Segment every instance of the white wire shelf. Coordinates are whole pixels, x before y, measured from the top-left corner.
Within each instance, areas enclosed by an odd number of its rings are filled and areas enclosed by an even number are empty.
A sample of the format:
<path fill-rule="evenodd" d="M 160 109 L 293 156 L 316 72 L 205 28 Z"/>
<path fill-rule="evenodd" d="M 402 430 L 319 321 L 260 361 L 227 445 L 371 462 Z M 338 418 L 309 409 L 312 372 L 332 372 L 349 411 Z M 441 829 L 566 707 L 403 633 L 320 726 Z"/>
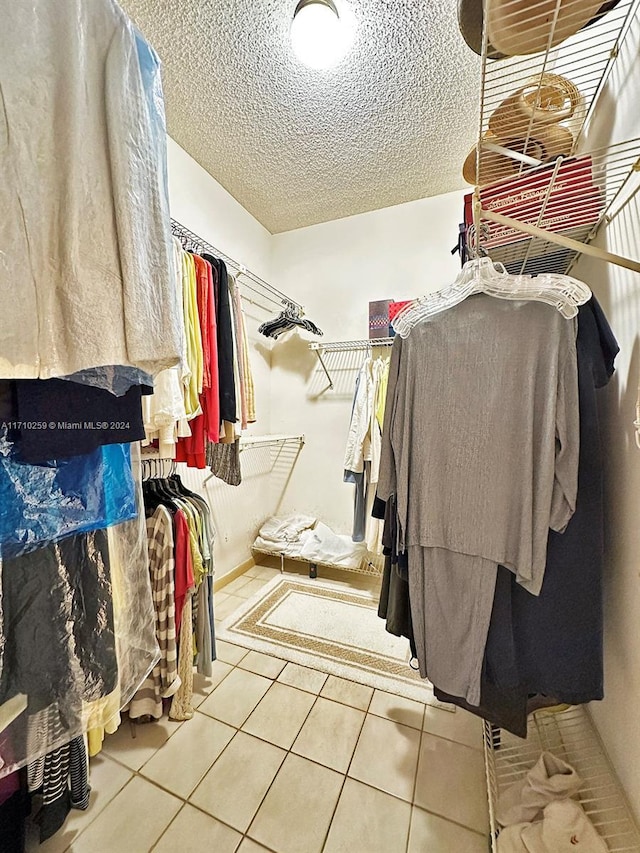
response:
<path fill-rule="evenodd" d="M 345 341 L 323 342 L 313 342 L 309 344 L 309 348 L 314 351 L 333 352 L 342 352 L 360 350 L 367 350 L 373 347 L 384 347 L 393 345 L 394 337 L 386 338 L 362 339 Z"/>
<path fill-rule="evenodd" d="M 580 99 L 569 99 L 558 114 L 571 113 L 561 124 L 569 131 L 569 150 L 561 152 L 568 156 L 578 152 L 585 127 L 595 109 L 597 98 L 604 86 L 619 52 L 619 48 L 640 5 L 639 0 L 620 0 L 616 7 L 595 23 L 580 31 L 554 48 L 531 55 L 494 60 L 487 58 L 489 32 L 486 25 L 483 40 L 481 107 L 479 144 L 488 132 L 498 132 L 497 144 L 540 161 L 535 155 L 538 132 L 556 124 L 550 121 L 541 128 L 532 110 L 519 110 L 520 99 L 505 106 L 504 100 L 526 89 L 531 104 L 537 95 L 544 99 L 542 74 L 560 75 L 576 88 Z M 548 0 L 541 0 L 527 5 L 526 20 L 521 0 L 485 0 L 485 23 L 491 19 L 494 7 L 500 6 L 499 17 L 517 16 L 518 26 L 524 31 L 540 26 L 540 15 L 548 14 Z M 481 160 L 477 184 L 482 186 L 501 178 L 505 162 L 488 156 L 485 163 Z M 519 174 L 533 164 L 513 160 L 514 173 Z M 501 120 L 496 123 L 496 112 L 502 104 Z M 549 35 L 552 43 L 555 28 L 551 25 Z M 566 18 L 567 12 L 562 9 L 562 16 Z"/>
<path fill-rule="evenodd" d="M 527 739 L 523 740 L 503 730 L 497 733 L 489 723 L 485 723 L 484 744 L 493 853 L 497 853 L 497 826 L 495 816 L 496 806 L 500 793 L 525 775 L 537 761 L 542 750 L 551 752 L 574 767 L 583 781 L 577 800 L 605 842 L 610 853 L 640 853 L 640 834 L 622 789 L 611 767 L 590 717 L 583 706 L 575 706 L 561 713 L 538 712 L 530 716 Z"/>
<path fill-rule="evenodd" d="M 536 274 L 546 272 L 567 273 L 581 252 L 591 252 L 589 248 L 559 246 L 549 240 L 549 231 L 588 245 L 603 224 L 610 223 L 640 189 L 640 137 L 631 140 L 571 158 L 560 158 L 554 163 L 525 171 L 517 178 L 480 189 L 478 196 L 482 210 L 480 246 L 493 260 L 504 263 L 509 272 L 516 274 Z M 517 229 L 518 224 L 543 229 L 544 235 L 530 236 Z M 620 259 L 627 265 L 640 271 L 640 263 L 627 259 Z M 507 221 L 486 221 L 497 215 L 516 221 L 510 225 Z M 475 241 L 472 228 L 470 240 Z"/>
<path fill-rule="evenodd" d="M 281 563 L 281 571 L 284 571 L 284 565 L 285 559 L 308 564 L 310 568 L 310 577 L 317 577 L 317 568 L 322 567 L 368 575 L 377 576 L 381 576 L 383 568 L 383 561 L 376 555 L 369 554 L 361 560 L 359 567 L 349 567 L 331 562 L 312 560 L 299 556 L 285 554 L 279 551 L 258 547 L 252 544 L 252 551 L 270 556 L 279 558 Z"/>
<path fill-rule="evenodd" d="M 334 389 L 334 382 L 323 356 L 329 353 L 341 352 L 370 351 L 375 348 L 387 348 L 392 346 L 394 340 L 393 336 L 384 338 L 360 339 L 343 341 L 325 342 L 310 342 L 309 349 L 315 352 L 319 362 L 327 378 L 329 385 L 329 389 Z"/>
<path fill-rule="evenodd" d="M 476 185 L 472 212 L 467 209 L 468 238 L 471 251 L 483 250 L 513 273 L 568 272 L 582 251 L 640 272 L 640 261 L 622 258 L 587 245 L 601 226 L 611 220 L 638 190 L 637 171 L 640 167 L 640 139 L 634 140 L 584 154 L 584 134 L 634 18 L 640 13 L 640 0 L 620 0 L 614 8 L 597 21 L 558 44 L 535 54 L 489 59 L 491 28 L 507 22 L 523 44 L 543 32 L 546 43 L 552 46 L 564 23 L 584 14 L 585 3 L 554 3 L 544 0 L 522 5 L 521 0 L 485 0 L 482 48 L 481 104 L 478 143 L 465 165 L 465 176 Z"/>
<path fill-rule="evenodd" d="M 201 238 L 194 232 L 176 220 L 171 218 L 171 229 L 174 236 L 178 237 L 186 248 L 193 249 L 197 252 L 206 252 L 223 261 L 238 274 L 238 284 L 244 289 L 248 289 L 273 306 L 295 308 L 300 315 L 304 313 L 303 307 L 294 300 L 249 270 L 243 265 Z M 264 306 L 252 299 L 248 299 L 252 304 Z"/>
<path fill-rule="evenodd" d="M 305 434 L 272 434 L 274 435 L 251 436 L 242 437 L 240 443 L 240 451 L 261 447 L 280 446 L 289 443 L 295 443 L 302 447 L 305 443 Z"/>

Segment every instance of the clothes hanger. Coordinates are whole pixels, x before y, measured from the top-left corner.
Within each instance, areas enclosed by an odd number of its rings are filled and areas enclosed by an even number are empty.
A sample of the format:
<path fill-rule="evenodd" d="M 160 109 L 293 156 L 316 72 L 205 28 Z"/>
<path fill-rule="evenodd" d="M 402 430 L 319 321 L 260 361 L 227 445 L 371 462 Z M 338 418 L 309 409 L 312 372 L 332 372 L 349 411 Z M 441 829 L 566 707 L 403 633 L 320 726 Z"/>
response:
<path fill-rule="evenodd" d="M 398 313 L 392 322 L 393 329 L 403 338 L 407 337 L 415 325 L 432 316 L 453 307 L 472 295 L 482 293 L 503 299 L 540 301 L 555 307 L 565 318 L 570 319 L 577 315 L 579 306 L 587 302 L 592 295 L 588 285 L 570 276 L 553 273 L 544 273 L 536 276 L 522 275 L 510 275 L 502 264 L 493 262 L 489 257 L 479 257 L 466 262 L 455 281 L 449 286 L 415 300 Z"/>

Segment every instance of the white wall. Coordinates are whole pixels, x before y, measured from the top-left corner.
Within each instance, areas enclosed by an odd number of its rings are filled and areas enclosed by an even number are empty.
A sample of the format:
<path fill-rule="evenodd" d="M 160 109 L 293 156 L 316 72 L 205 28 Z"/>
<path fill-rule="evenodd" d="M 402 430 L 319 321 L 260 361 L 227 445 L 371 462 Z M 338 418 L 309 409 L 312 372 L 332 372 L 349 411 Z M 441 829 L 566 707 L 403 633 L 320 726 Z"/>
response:
<path fill-rule="evenodd" d="M 463 193 L 457 192 L 284 233 L 273 237 L 272 273 L 280 287 L 304 304 L 307 316 L 324 331 L 324 341 L 368 338 L 368 304 L 370 300 L 412 298 L 452 282 L 459 270 L 459 257 L 449 253 L 456 242 L 463 209 Z M 353 487 L 342 482 L 344 452 L 356 375 L 365 353 L 329 354 L 325 358 L 337 385 L 334 390 L 326 390 L 327 383 L 314 354 L 308 350 L 309 333 L 303 332 L 275 342 L 272 354 L 272 425 L 275 432 L 305 432 L 306 443 L 292 472 L 290 482 L 278 510 L 314 514 L 339 533 L 351 532 Z"/>
<path fill-rule="evenodd" d="M 605 699 L 590 708 L 606 748 L 640 822 L 640 574 L 640 451 L 635 445 L 633 424 L 640 369 L 640 275 L 603 262 L 582 258 L 574 272 L 591 286 L 605 310 L 621 348 L 615 377 L 605 393 L 603 413 L 606 460 L 605 472 L 606 540 L 605 565 Z M 636 17 L 614 68 L 609 84 L 602 96 L 601 107 L 589 132 L 587 150 L 640 136 L 640 114 L 637 107 L 640 88 L 640 20 Z M 618 253 L 640 260 L 640 197 L 639 193 L 601 234 L 596 243 Z"/>
<path fill-rule="evenodd" d="M 171 211 L 173 217 L 232 258 L 244 264 L 256 274 L 270 280 L 271 234 L 170 138 L 168 142 L 169 187 Z M 208 473 L 180 466 L 180 472 L 187 485 L 206 495 L 211 506 L 218 533 L 215 554 L 217 578 L 250 557 L 250 546 L 260 525 L 272 511 L 270 504 L 270 457 L 257 450 L 242 454 L 243 483 L 238 487 L 229 486 L 213 477 L 203 489 L 203 480 Z M 264 434 L 271 432 L 271 391 L 270 344 L 257 331 L 258 326 L 270 314 L 244 300 L 252 367 L 255 379 L 257 423 L 250 428 L 249 433 Z"/>

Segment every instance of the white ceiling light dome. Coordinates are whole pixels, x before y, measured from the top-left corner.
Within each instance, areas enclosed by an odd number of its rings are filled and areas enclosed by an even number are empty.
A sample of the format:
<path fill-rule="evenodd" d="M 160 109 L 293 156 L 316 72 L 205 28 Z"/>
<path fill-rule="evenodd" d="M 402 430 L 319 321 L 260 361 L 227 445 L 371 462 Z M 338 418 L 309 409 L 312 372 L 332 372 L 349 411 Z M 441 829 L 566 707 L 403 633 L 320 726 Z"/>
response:
<path fill-rule="evenodd" d="M 346 55 L 353 41 L 353 27 L 343 14 L 341 16 L 334 0 L 300 0 L 296 7 L 291 28 L 291 40 L 294 53 L 303 64 L 318 70 L 329 68 L 335 65 Z"/>

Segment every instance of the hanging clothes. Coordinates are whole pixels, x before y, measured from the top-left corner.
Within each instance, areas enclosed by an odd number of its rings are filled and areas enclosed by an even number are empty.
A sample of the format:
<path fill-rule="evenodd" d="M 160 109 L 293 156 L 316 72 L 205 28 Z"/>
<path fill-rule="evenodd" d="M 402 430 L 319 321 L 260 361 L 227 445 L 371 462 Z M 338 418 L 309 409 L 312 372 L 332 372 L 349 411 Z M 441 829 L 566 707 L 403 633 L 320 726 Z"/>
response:
<path fill-rule="evenodd" d="M 179 462 L 185 462 L 189 467 L 206 468 L 206 444 L 208 440 L 219 441 L 219 386 L 217 345 L 217 328 L 211 264 L 197 255 L 192 255 L 196 273 L 198 318 L 200 326 L 202 347 L 202 389 L 199 395 L 200 414 L 191 419 L 189 423 L 191 436 L 179 441 L 173 458 Z"/>
<path fill-rule="evenodd" d="M 213 551 L 214 529 L 209 508 L 205 500 L 185 487 L 178 475 L 165 478 L 154 478 L 144 483 L 150 568 L 154 593 L 156 635 L 160 650 L 160 659 L 133 698 L 128 708 L 130 719 L 148 717 L 159 720 L 163 713 L 163 700 L 171 698 L 171 718 L 188 719 L 192 716 L 193 668 L 195 661 L 199 672 L 210 675 L 215 654 L 215 638 L 213 614 Z"/>
<path fill-rule="evenodd" d="M 145 435 L 142 413 L 142 396 L 151 393 L 152 387 L 133 385 L 121 396 L 116 396 L 107 390 L 64 380 L 51 379 L 46 381 L 38 380 L 16 380 L 16 417 L 11 419 L 19 422 L 46 425 L 43 429 L 20 428 L 18 441 L 21 459 L 33 464 L 90 453 L 102 445 L 131 443 L 144 439 Z"/>
<path fill-rule="evenodd" d="M 241 428 L 246 429 L 248 424 L 256 422 L 255 407 L 255 395 L 253 377 L 248 352 L 248 339 L 240 289 L 234 276 L 229 276 L 229 285 L 237 351 L 237 358 L 240 386 L 240 397 L 241 403 L 240 410 Z"/>
<path fill-rule="evenodd" d="M 575 325 L 544 303 L 507 302 L 480 294 L 417 325 L 406 340 L 395 339 L 390 370 L 378 496 L 384 500 L 397 494 L 399 551 L 408 550 L 411 610 L 421 675 L 440 682 L 443 689 L 476 704 L 480 701 L 480 677 L 499 564 L 506 565 L 525 589 L 539 595 L 544 575 L 548 527 L 563 532 L 575 509 L 579 441 Z M 504 417 L 509 400 L 518 401 L 519 418 Z M 437 646 L 436 638 L 449 636 L 449 644 Z M 455 613 L 455 622 L 446 621 L 444 613 Z M 457 382 L 448 381 L 454 364 Z"/>
<path fill-rule="evenodd" d="M 180 681 L 177 671 L 175 576 L 175 549 L 172 517 L 166 507 L 159 505 L 147 521 L 147 529 L 150 573 L 156 620 L 155 629 L 161 656 L 159 661 L 136 693 L 129 707 L 130 717 L 150 716 L 159 719 L 162 715 L 162 699 L 172 696 L 180 687 Z"/>
<path fill-rule="evenodd" d="M 78 699 L 91 702 L 114 691 L 118 678 L 115 648 L 107 531 L 99 530 L 73 536 L 15 558 L 6 558 L 2 564 L 3 619 L 2 625 L 4 654 L 0 683 L 0 703 L 18 694 L 27 694 L 29 712 L 34 713 L 53 704 L 64 710 L 71 722 L 78 712 Z"/>
<path fill-rule="evenodd" d="M 344 482 L 355 483 L 354 502 L 354 520 L 352 538 L 354 542 L 367 541 L 368 549 L 375 552 L 379 551 L 381 530 L 379 525 L 371 519 L 371 514 L 379 472 L 381 451 L 381 428 L 376 415 L 379 390 L 383 375 L 389 371 L 384 359 L 368 357 L 363 364 L 357 378 L 344 462 Z"/>
<path fill-rule="evenodd" d="M 11 142 L 0 165 L 0 244 L 5 248 L 0 277 L 0 299 L 12 308 L 0 316 L 0 375 L 9 378 L 53 378 L 105 365 L 131 366 L 153 376 L 180 361 L 179 311 L 172 282 L 170 225 L 166 187 L 166 136 L 157 57 L 149 47 L 142 56 L 134 28 L 116 2 L 86 3 L 74 0 L 55 6 L 45 0 L 36 0 L 28 6 L 17 6 L 5 18 L 0 36 L 0 73 L 4 119 Z M 51 45 L 65 46 L 52 52 Z"/>
<path fill-rule="evenodd" d="M 185 410 L 189 421 L 201 413 L 199 398 L 203 385 L 203 359 L 201 331 L 197 300 L 197 284 L 194 260 L 190 253 L 182 251 L 182 260 L 183 312 L 184 320 L 184 333 L 186 338 L 187 362 L 189 366 L 188 382 L 184 390 Z"/>
<path fill-rule="evenodd" d="M 210 263 L 215 272 L 214 279 L 214 289 L 217 323 L 217 342 L 219 377 L 219 409 L 221 422 L 236 423 L 236 395 L 233 360 L 233 337 L 227 269 L 225 263 L 208 254 L 204 254 L 203 258 Z"/>
<path fill-rule="evenodd" d="M 180 364 L 162 371 L 155 378 L 153 394 L 142 398 L 142 408 L 145 433 L 144 446 L 157 440 L 160 458 L 173 458 L 175 453 L 175 445 L 179 437 L 186 437 L 191 435 L 186 413 L 184 388 L 189 384 L 190 370 L 187 357 L 187 347 L 183 316 L 181 316 L 180 324 L 181 338 Z M 179 305 L 183 306 L 182 257 L 182 248 L 175 236 L 172 240 L 172 268 L 176 298 Z"/>
<path fill-rule="evenodd" d="M 20 444 L 9 441 L 5 435 L 0 434 L 0 502 L 3 508 L 0 517 L 0 554 L 4 556 L 16 556 L 63 539 L 73 534 L 108 527 L 136 517 L 137 511 L 129 445 L 107 445 L 90 453 L 34 465 L 22 462 L 19 455 Z"/>
<path fill-rule="evenodd" d="M 521 588 L 507 569 L 500 566 L 484 658 L 479 707 L 475 707 L 435 686 L 438 698 L 461 706 L 522 737 L 526 736 L 527 701 L 531 694 L 545 694 L 560 703 L 580 704 L 603 698 L 603 615 L 602 592 L 604 558 L 603 529 L 602 450 L 598 412 L 598 390 L 606 385 L 614 371 L 614 363 L 619 347 L 597 300 L 593 297 L 578 313 L 577 358 L 579 391 L 580 445 L 576 510 L 564 533 L 549 532 L 544 581 L 539 597 L 534 597 Z"/>
<path fill-rule="evenodd" d="M 0 849 L 5 853 L 24 853 L 26 837 L 26 819 L 30 812 L 30 799 L 28 793 L 26 779 L 26 772 L 22 770 L 0 778 Z"/>
<path fill-rule="evenodd" d="M 42 805 L 36 816 L 36 821 L 40 828 L 40 843 L 45 842 L 62 827 L 71 808 L 82 810 L 87 810 L 89 803 L 90 787 L 88 781 L 88 768 L 86 748 L 83 737 L 77 737 L 32 763 L 28 767 L 29 791 L 33 793 L 40 792 L 42 796 Z"/>

